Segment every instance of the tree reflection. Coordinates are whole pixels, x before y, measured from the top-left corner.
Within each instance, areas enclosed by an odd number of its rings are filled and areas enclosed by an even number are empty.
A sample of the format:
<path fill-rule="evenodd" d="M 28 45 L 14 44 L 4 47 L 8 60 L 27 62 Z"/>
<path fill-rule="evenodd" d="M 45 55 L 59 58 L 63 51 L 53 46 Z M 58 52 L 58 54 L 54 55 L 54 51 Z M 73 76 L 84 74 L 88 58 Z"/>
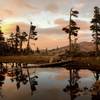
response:
<path fill-rule="evenodd" d="M 63 90 L 64 92 L 68 92 L 66 93 L 70 95 L 70 100 L 74 100 L 79 96 L 85 95 L 89 95 L 90 93 L 90 89 L 89 91 L 88 87 L 84 87 L 82 90 L 80 86 L 79 88 L 79 81 L 80 77 L 78 71 L 80 70 L 74 69 L 69 68 L 69 70 L 70 78 L 68 82 L 70 83 L 68 84 L 67 84 L 65 88 Z"/>
<path fill-rule="evenodd" d="M 62 90 L 65 92 L 70 92 L 70 96 L 71 100 L 73 100 L 77 97 L 77 93 L 81 91 L 80 90 L 79 87 L 78 82 L 77 82 L 80 77 L 79 78 L 78 70 L 72 69 L 71 68 L 69 69 L 70 75 L 69 84 Z"/>
<path fill-rule="evenodd" d="M 28 82 L 29 81 L 31 92 L 32 96 L 33 94 L 33 92 L 36 91 L 36 85 L 38 85 L 38 83 L 36 79 L 39 77 L 35 75 L 33 76 L 31 76 L 28 68 L 27 67 L 27 66 L 25 67 L 28 69 L 23 70 L 21 65 L 23 64 L 15 64 L 17 65 L 13 64 L 11 66 L 11 70 L 7 72 L 7 74 L 10 78 L 11 76 L 11 82 L 16 82 L 16 88 L 19 89 L 20 89 L 21 85 L 21 84 L 26 85 Z"/>
<path fill-rule="evenodd" d="M 3 97 L 1 90 L 2 90 L 2 87 L 4 83 L 5 79 L 5 75 L 7 71 L 7 69 L 2 65 L 4 64 L 0 63 L 0 97 Z"/>
<path fill-rule="evenodd" d="M 73 100 L 80 94 L 78 94 L 81 90 L 79 88 L 78 82 L 77 84 L 76 82 L 73 86 L 69 85 L 68 85 L 62 90 L 65 92 L 70 93 L 70 99 Z"/>
<path fill-rule="evenodd" d="M 4 83 L 5 77 L 5 76 L 1 74 L 0 75 L 0 86 L 1 88 Z"/>
<path fill-rule="evenodd" d="M 100 79 L 99 81 L 100 72 L 98 71 L 93 71 L 94 75 L 96 81 L 94 85 L 93 83 L 93 88 L 91 89 L 92 99 L 93 100 L 100 100 Z"/>
<path fill-rule="evenodd" d="M 11 76 L 11 81 L 14 82 L 15 80 L 17 89 L 19 89 L 21 85 L 21 83 L 25 85 L 27 84 L 28 80 L 27 79 L 27 75 L 24 73 L 23 72 L 21 65 L 22 64 L 16 64 L 16 66 L 13 65 L 15 64 L 12 64 L 10 72 L 9 70 L 7 74 L 10 78 Z"/>
<path fill-rule="evenodd" d="M 32 78 L 30 75 L 29 70 L 27 67 L 27 72 L 29 80 L 31 91 L 31 95 L 33 95 L 33 92 L 36 91 L 36 85 L 38 85 L 38 83 L 36 79 L 39 77 L 36 75 L 35 74 Z"/>

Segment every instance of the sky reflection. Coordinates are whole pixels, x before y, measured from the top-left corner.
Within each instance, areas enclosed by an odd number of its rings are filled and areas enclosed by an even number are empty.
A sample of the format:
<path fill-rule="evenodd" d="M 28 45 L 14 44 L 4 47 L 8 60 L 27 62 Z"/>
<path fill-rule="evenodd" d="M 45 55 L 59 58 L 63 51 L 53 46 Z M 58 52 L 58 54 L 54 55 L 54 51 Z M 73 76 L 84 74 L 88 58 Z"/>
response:
<path fill-rule="evenodd" d="M 11 82 L 11 77 L 6 76 L 6 78 L 4 82 L 4 85 L 1 87 L 0 92 L 3 96 L 0 97 L 0 100 L 34 100 L 32 99 L 37 100 L 56 100 L 54 99 L 59 100 L 70 100 L 70 95 L 68 93 L 64 93 L 63 90 L 63 89 L 68 83 L 69 75 L 68 70 L 67 70 L 63 68 L 58 68 L 60 69 L 54 68 L 55 69 L 50 68 L 40 69 L 42 68 L 39 68 L 35 69 L 30 69 L 29 71 L 31 75 L 30 76 L 30 77 L 34 76 L 34 70 L 36 70 L 35 76 L 36 75 L 40 78 L 36 79 L 38 83 L 38 85 L 36 85 L 36 92 L 35 90 L 31 96 L 31 91 L 29 81 L 25 86 L 22 82 L 20 85 L 20 87 L 18 90 L 16 87 L 16 82 Z M 80 71 L 80 75 L 83 77 L 77 82 L 79 82 L 79 86 L 82 88 L 86 87 L 84 86 L 91 87 L 94 82 L 93 74 L 90 71 L 86 70 L 85 72 L 85 76 L 83 73 L 85 71 Z M 76 98 L 75 100 L 84 100 L 85 97 L 86 99 L 87 100 L 91 100 L 91 96 L 85 95 L 86 96 L 81 96 Z M 24 73 L 26 73 L 26 71 L 24 68 Z M 90 77 L 91 75 L 91 79 Z"/>

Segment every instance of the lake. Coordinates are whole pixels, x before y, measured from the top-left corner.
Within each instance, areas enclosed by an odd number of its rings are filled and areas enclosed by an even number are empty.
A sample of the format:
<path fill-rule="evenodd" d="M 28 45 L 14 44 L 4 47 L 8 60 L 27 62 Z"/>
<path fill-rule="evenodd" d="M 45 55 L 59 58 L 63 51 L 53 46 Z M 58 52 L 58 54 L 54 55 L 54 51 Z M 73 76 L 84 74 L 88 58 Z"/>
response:
<path fill-rule="evenodd" d="M 65 92 L 64 89 L 69 83 L 69 70 L 68 70 L 64 68 L 53 68 L 49 67 L 51 68 L 34 68 L 26 69 L 24 68 L 20 71 L 17 70 L 13 68 L 11 71 L 11 69 L 4 73 L 1 73 L 0 76 L 0 100 L 69 100 L 73 99 L 71 97 L 70 91 Z M 81 93 L 74 98 L 73 100 L 91 100 L 91 95 L 89 91 L 89 90 L 92 86 L 94 84 L 95 80 L 94 76 L 92 72 L 88 70 L 80 70 L 79 73 L 80 78 L 79 78 L 77 82 L 79 86 L 80 90 L 82 90 L 82 93 Z"/>

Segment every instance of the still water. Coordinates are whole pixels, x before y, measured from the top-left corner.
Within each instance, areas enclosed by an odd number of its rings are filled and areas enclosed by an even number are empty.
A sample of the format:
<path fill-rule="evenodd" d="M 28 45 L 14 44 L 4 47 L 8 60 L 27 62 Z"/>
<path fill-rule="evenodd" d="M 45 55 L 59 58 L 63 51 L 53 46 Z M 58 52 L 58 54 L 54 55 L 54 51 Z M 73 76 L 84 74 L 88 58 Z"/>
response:
<path fill-rule="evenodd" d="M 63 68 L 33 68 L 27 69 L 23 68 L 22 71 L 21 75 L 24 75 L 26 78 L 21 79 L 20 77 L 18 80 L 19 74 L 16 75 L 18 76 L 12 75 L 10 74 L 12 73 L 6 73 L 2 75 L 6 78 L 2 81 L 0 81 L 0 100 L 71 100 L 71 97 L 70 92 L 64 92 L 63 90 L 69 83 L 69 71 L 67 69 Z M 95 80 L 94 76 L 92 72 L 88 70 L 80 70 L 79 73 L 80 77 L 78 81 L 79 87 L 82 91 L 86 86 L 89 90 L 91 88 L 95 81 Z M 74 100 L 91 100 L 91 97 L 90 92 L 86 91 L 85 90 L 82 94 L 77 96 Z M 31 82 L 34 81 L 33 83 Z"/>

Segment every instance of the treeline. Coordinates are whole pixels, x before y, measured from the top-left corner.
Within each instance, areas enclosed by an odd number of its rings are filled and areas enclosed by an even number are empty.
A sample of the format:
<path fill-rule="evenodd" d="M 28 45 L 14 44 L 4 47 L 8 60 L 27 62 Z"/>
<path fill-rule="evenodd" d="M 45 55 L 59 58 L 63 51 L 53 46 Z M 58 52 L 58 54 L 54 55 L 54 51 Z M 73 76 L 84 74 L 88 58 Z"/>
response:
<path fill-rule="evenodd" d="M 16 25 L 16 31 L 15 33 L 11 33 L 9 38 L 5 41 L 4 32 L 3 34 L 2 30 L 0 26 L 0 55 L 18 55 L 22 54 L 25 55 L 30 54 L 34 52 L 31 48 L 30 41 L 31 39 L 35 41 L 38 39 L 37 34 L 36 30 L 35 32 L 36 26 L 32 25 L 32 21 L 30 24 L 30 30 L 27 34 L 27 32 L 21 32 L 20 26 Z M 80 55 L 84 55 L 85 53 L 80 52 L 79 47 L 77 42 L 78 38 L 78 32 L 80 29 L 80 28 L 77 24 L 74 19 L 74 17 L 78 17 L 79 12 L 75 10 L 71 9 L 70 11 L 70 15 L 69 24 L 67 25 L 63 28 L 61 29 L 67 33 L 69 41 L 69 49 L 66 53 L 69 55 L 76 55 L 76 54 Z M 92 40 L 95 45 L 95 49 L 94 52 L 91 52 L 88 54 L 98 56 L 100 55 L 99 47 L 100 43 L 100 8 L 98 7 L 94 7 L 94 11 L 93 18 L 91 20 L 91 24 L 90 29 L 93 33 L 91 35 L 93 38 L 93 40 Z M 23 46 L 26 41 L 26 48 L 23 48 Z M 37 48 L 37 52 L 40 52 L 39 48 Z"/>
<path fill-rule="evenodd" d="M 36 26 L 33 26 L 31 21 L 30 25 L 30 29 L 29 33 L 23 32 L 21 32 L 20 28 L 17 24 L 16 27 L 16 32 L 15 33 L 11 33 L 8 39 L 5 41 L 4 32 L 3 34 L 2 30 L 0 26 L 0 55 L 21 55 L 21 54 L 25 55 L 33 53 L 34 52 L 31 48 L 30 43 L 31 38 L 33 40 L 37 40 L 38 39 L 37 36 L 37 32 L 35 30 Z M 25 41 L 27 45 L 26 48 L 23 48 L 23 45 Z"/>

